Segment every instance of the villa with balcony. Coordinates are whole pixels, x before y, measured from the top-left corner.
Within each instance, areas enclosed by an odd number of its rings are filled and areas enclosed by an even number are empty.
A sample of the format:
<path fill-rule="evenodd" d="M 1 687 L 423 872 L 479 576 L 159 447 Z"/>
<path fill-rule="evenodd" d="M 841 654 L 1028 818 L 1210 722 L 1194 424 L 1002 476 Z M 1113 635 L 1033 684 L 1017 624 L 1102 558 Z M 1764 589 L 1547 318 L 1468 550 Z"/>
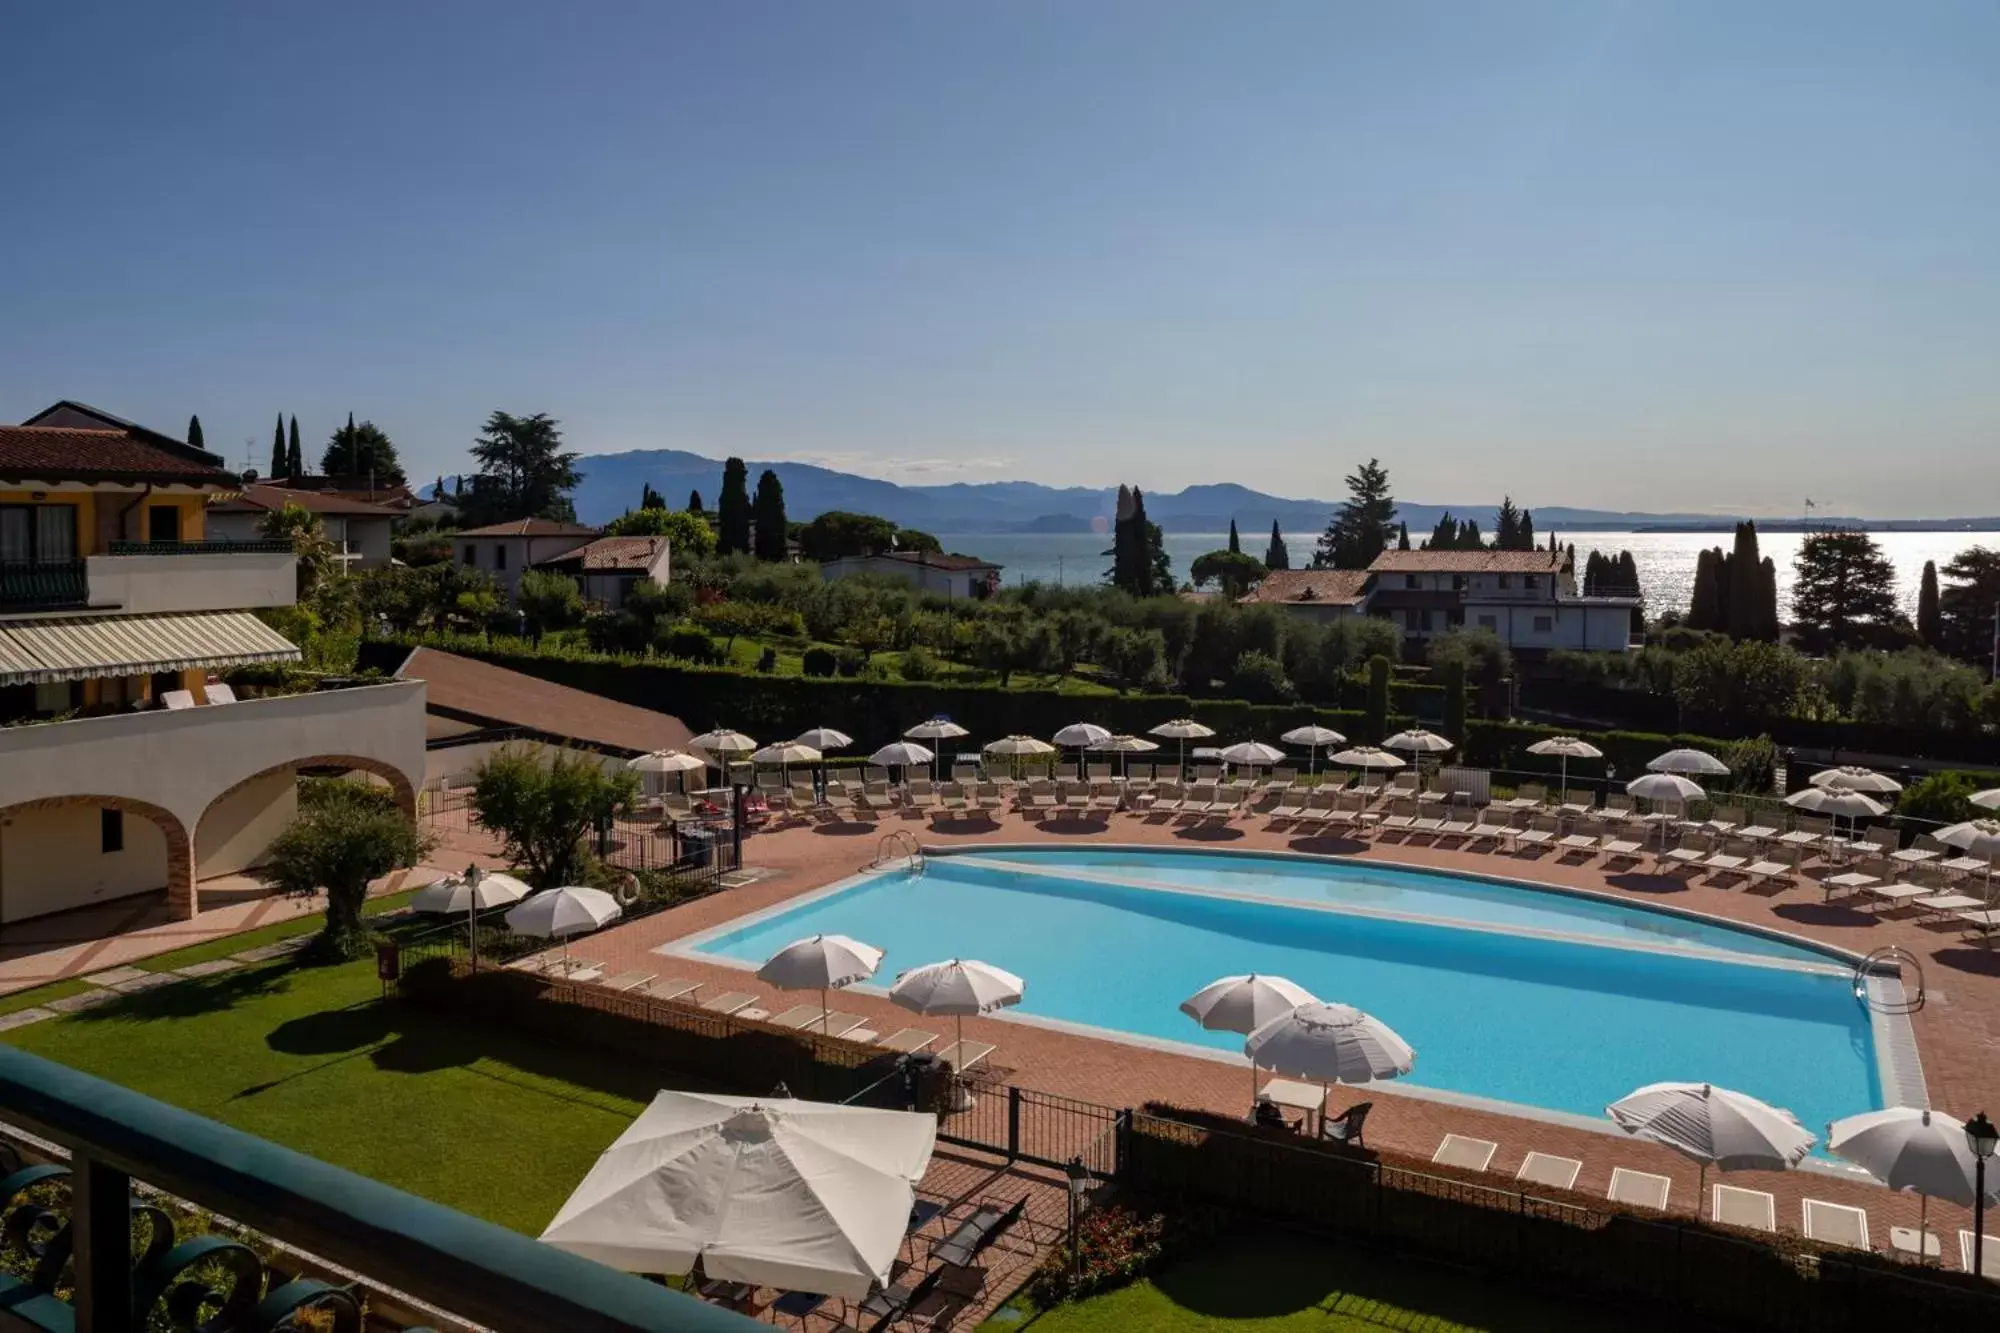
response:
<path fill-rule="evenodd" d="M 218 674 L 245 665 L 297 661 L 300 650 L 253 612 L 296 602 L 296 558 L 283 542 L 215 539 L 206 528 L 209 504 L 240 493 L 239 481 L 211 453 L 81 404 L 62 402 L 22 426 L 0 426 L 0 924 L 163 890 L 173 915 L 193 916 L 202 880 L 251 869 L 294 815 L 298 771 L 363 771 L 388 784 L 412 812 L 424 765 L 424 707 L 421 681 L 237 699 Z"/>

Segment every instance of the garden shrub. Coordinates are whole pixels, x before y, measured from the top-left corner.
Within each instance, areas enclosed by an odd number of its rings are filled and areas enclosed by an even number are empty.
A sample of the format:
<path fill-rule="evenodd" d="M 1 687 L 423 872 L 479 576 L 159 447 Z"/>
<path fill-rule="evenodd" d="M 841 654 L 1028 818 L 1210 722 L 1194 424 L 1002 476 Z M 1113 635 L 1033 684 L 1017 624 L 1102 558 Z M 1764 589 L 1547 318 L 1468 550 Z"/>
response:
<path fill-rule="evenodd" d="M 1081 1299 L 1128 1284 L 1147 1273 L 1165 1251 L 1166 1216 L 1158 1213 L 1142 1214 L 1114 1203 L 1091 1210 L 1079 1222 L 1077 1244 L 1078 1258 L 1073 1272 L 1068 1245 L 1059 1245 L 1051 1251 L 1030 1280 L 1029 1295 L 1038 1307 L 1047 1308 L 1066 1301 Z"/>
<path fill-rule="evenodd" d="M 870 655 L 856 648 L 840 648 L 836 654 L 836 671 L 839 676 L 850 678 L 861 675 L 868 665 Z"/>
<path fill-rule="evenodd" d="M 835 675 L 837 667 L 837 656 L 834 650 L 821 646 L 816 646 L 805 650 L 802 659 L 802 670 L 804 675 L 811 677 L 831 677 Z"/>
<path fill-rule="evenodd" d="M 690 625 L 678 624 L 667 627 L 659 636 L 656 646 L 663 655 L 703 664 L 717 664 L 724 660 L 724 651 L 706 631 Z"/>
<path fill-rule="evenodd" d="M 759 673 L 768 674 L 775 672 L 778 661 L 778 655 L 775 648 L 767 646 L 762 649 L 755 668 Z"/>
<path fill-rule="evenodd" d="M 940 663 L 933 653 L 920 646 L 913 646 L 904 653 L 899 668 L 899 673 L 902 679 L 913 682 L 922 682 L 934 679 L 940 674 Z"/>

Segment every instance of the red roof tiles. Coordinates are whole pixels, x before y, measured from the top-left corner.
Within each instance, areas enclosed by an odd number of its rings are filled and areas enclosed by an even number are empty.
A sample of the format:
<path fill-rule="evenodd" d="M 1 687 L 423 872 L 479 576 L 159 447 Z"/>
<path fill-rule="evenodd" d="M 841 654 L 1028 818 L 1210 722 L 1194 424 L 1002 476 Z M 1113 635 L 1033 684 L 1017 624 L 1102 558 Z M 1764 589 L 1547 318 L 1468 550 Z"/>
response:
<path fill-rule="evenodd" d="M 58 427 L 0 426 L 0 478 L 28 481 L 129 481 L 233 488 L 237 478 L 220 467 L 204 464 L 122 431 Z"/>

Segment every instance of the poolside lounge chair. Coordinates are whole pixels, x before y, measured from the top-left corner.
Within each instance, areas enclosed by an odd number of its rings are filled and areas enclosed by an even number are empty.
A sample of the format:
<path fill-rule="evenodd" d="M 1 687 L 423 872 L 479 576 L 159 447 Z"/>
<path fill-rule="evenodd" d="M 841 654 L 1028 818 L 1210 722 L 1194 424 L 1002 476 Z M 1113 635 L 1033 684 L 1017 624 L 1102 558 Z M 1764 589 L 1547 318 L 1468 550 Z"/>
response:
<path fill-rule="evenodd" d="M 978 784 L 973 795 L 973 804 L 983 813 L 994 814 L 1004 809 L 1005 797 L 998 782 L 985 781 Z"/>
<path fill-rule="evenodd" d="M 929 1256 L 935 1262 L 967 1267 L 1023 1219 L 1029 1198 L 1025 1196 L 1004 1210 L 992 1204 L 980 1204 L 971 1216 L 962 1221 L 944 1238 L 931 1245 Z"/>
<path fill-rule="evenodd" d="M 1511 811 L 1495 806 L 1489 806 L 1480 811 L 1474 825 L 1471 837 L 1477 841 L 1484 841 L 1499 845 L 1504 843 L 1510 845 L 1517 831 L 1511 823 Z"/>
<path fill-rule="evenodd" d="M 1301 789 L 1292 789 L 1280 797 L 1277 804 L 1267 812 L 1272 819 L 1296 823 L 1305 817 L 1306 811 L 1319 801 L 1319 794 Z"/>
<path fill-rule="evenodd" d="M 1154 792 L 1154 799 L 1147 812 L 1154 813 L 1178 814 L 1185 799 L 1183 786 L 1178 780 L 1168 779 L 1157 783 Z"/>
<path fill-rule="evenodd" d="M 1775 1197 L 1770 1193 L 1717 1183 L 1712 1188 L 1710 1219 L 1716 1223 L 1767 1232 L 1776 1232 Z"/>
<path fill-rule="evenodd" d="M 1582 1161 L 1531 1150 L 1524 1159 L 1516 1175 L 1516 1180 L 1565 1190 L 1572 1189 L 1582 1166 Z"/>
<path fill-rule="evenodd" d="M 1979 911 L 1985 909 L 1987 905 L 1983 899 L 1960 893 L 1944 892 L 1914 899 L 1914 904 L 1937 916 L 1953 916 L 1970 911 Z"/>
<path fill-rule="evenodd" d="M 680 979 L 657 980 L 645 989 L 645 993 L 654 998 L 671 1001 L 687 999 L 700 989 L 701 983 Z"/>
<path fill-rule="evenodd" d="M 1485 1171 L 1498 1149 L 1497 1143 L 1448 1132 L 1431 1159 L 1434 1164 L 1446 1165 L 1474 1171 Z"/>
<path fill-rule="evenodd" d="M 1587 861 L 1601 850 L 1602 825 L 1590 820 L 1578 820 L 1570 833 L 1557 839 L 1555 846 L 1564 854 L 1581 853 Z"/>
<path fill-rule="evenodd" d="M 1117 785 L 1108 779 L 1092 781 L 1088 797 L 1088 808 L 1094 812 L 1108 814 L 1118 811 L 1122 799 Z"/>
<path fill-rule="evenodd" d="M 869 1327 L 873 1330 L 887 1330 L 892 1324 L 904 1320 L 915 1304 L 930 1297 L 945 1277 L 943 1270 L 933 1270 L 921 1279 L 913 1289 L 892 1281 L 888 1286 L 880 1288 L 863 1300 L 856 1310 L 861 1315 L 877 1321 Z"/>
<path fill-rule="evenodd" d="M 1715 850 L 1716 839 L 1700 834 L 1688 834 L 1678 844 L 1662 853 L 1662 859 L 1693 867 L 1700 867 Z"/>
<path fill-rule="evenodd" d="M 758 997 L 754 995 L 742 992 L 727 992 L 701 1003 L 700 1007 L 706 1010 L 725 1015 L 734 1014 L 753 1005 Z"/>
<path fill-rule="evenodd" d="M 1926 1230 L 1920 1233 L 1915 1227 L 1891 1226 L 1889 1234 L 1891 1251 L 1926 1260 L 1941 1260 L 1942 1248 L 1938 1234 Z"/>
<path fill-rule="evenodd" d="M 608 989 L 621 992 L 639 990 L 655 979 L 658 974 L 631 970 L 627 970 L 609 978 L 599 983 Z"/>
<path fill-rule="evenodd" d="M 1533 815 L 1534 823 L 1531 827 L 1516 830 L 1513 836 L 1513 844 L 1540 847 L 1546 846 L 1554 841 L 1559 830 L 1559 826 L 1556 820 L 1549 815 Z"/>
<path fill-rule="evenodd" d="M 953 1070 L 962 1073 L 976 1066 L 998 1049 L 994 1044 L 968 1040 L 953 1042 L 938 1053 L 939 1058 L 951 1066 Z"/>
<path fill-rule="evenodd" d="M 1723 840 L 1716 851 L 1700 863 L 1703 870 L 1709 873 L 1738 873 L 1751 861 L 1754 851 L 1749 845 Z"/>
<path fill-rule="evenodd" d="M 1607 1196 L 1610 1200 L 1633 1206 L 1665 1211 L 1670 1195 L 1671 1177 L 1619 1167 L 1613 1171 Z"/>
<path fill-rule="evenodd" d="M 1867 1213 L 1861 1208 L 1808 1198 L 1802 1203 L 1803 1231 L 1807 1238 L 1828 1244 L 1867 1251 L 1871 1249 Z"/>
<path fill-rule="evenodd" d="M 1961 912 L 1955 914 L 1966 928 L 1966 933 L 1976 938 L 1986 947 L 1991 948 L 1994 932 L 2000 929 L 2000 910 L 1983 909 Z"/>
<path fill-rule="evenodd" d="M 1055 785 L 1043 779 L 1037 779 L 1029 784 L 1020 799 L 1023 811 L 1044 815 L 1054 811 L 1059 804 Z"/>
<path fill-rule="evenodd" d="M 2000 1279 L 2000 1237 L 1985 1232 L 1982 1237 L 1980 1262 L 1984 1277 Z M 1961 1268 L 1969 1273 L 1973 1268 L 1974 1232 L 1961 1228 L 1958 1232 L 1960 1248 Z"/>
<path fill-rule="evenodd" d="M 1796 861 L 1798 854 L 1795 850 L 1780 850 L 1754 860 L 1743 868 L 1753 887 L 1775 879 L 1790 879 L 1796 874 Z"/>
<path fill-rule="evenodd" d="M 1388 812 L 1381 817 L 1379 824 L 1383 829 L 1409 832 L 1416 822 L 1418 808 L 1414 800 L 1398 798 L 1389 802 Z"/>
<path fill-rule="evenodd" d="M 1640 839 L 1633 838 L 1624 830 L 1605 833 L 1601 840 L 1601 849 L 1608 858 L 1636 859 L 1642 857 L 1645 852 L 1645 843 Z"/>
<path fill-rule="evenodd" d="M 1893 883 L 1879 883 L 1865 886 L 1861 892 L 1878 901 L 1878 912 L 1891 907 L 1901 906 L 1914 900 L 1927 898 L 1936 895 L 1935 888 L 1898 881 Z"/>
<path fill-rule="evenodd" d="M 924 1050 L 937 1040 L 936 1034 L 913 1028 L 905 1028 L 875 1040 L 874 1044 L 885 1049 L 906 1054 Z"/>
<path fill-rule="evenodd" d="M 1320 1134 L 1323 1139 L 1362 1147 L 1365 1121 L 1372 1107 L 1372 1102 L 1361 1102 L 1350 1106 L 1338 1116 L 1329 1119 L 1322 1116 Z"/>

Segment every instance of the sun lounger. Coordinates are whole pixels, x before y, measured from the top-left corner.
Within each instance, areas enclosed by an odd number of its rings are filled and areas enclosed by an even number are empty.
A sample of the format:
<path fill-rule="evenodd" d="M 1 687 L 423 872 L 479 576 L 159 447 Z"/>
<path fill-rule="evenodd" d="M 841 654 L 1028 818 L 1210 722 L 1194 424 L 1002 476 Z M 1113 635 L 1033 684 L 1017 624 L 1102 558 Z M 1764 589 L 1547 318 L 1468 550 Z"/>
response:
<path fill-rule="evenodd" d="M 2000 1236 L 1983 1232 L 1980 1259 L 1983 1276 L 1993 1279 L 2000 1279 Z M 1973 1268 L 1974 1232 L 1961 1228 L 1958 1232 L 1962 1270 L 1970 1273 Z"/>
<path fill-rule="evenodd" d="M 893 1324 L 904 1320 L 917 1302 L 927 1300 L 935 1291 L 946 1275 L 941 1269 L 928 1273 L 913 1289 L 894 1282 L 873 1292 L 857 1307 L 858 1313 L 877 1321 L 869 1327 L 873 1329 L 887 1329 Z"/>
<path fill-rule="evenodd" d="M 979 810 L 989 813 L 996 812 L 1004 808 L 1005 798 L 997 783 L 986 782 L 978 784 L 973 800 Z"/>
<path fill-rule="evenodd" d="M 1708 857 L 1700 863 L 1704 870 L 1713 873 L 1741 871 L 1749 862 L 1749 858 L 1741 855 L 1722 853 L 1717 853 Z"/>
<path fill-rule="evenodd" d="M 773 1024 L 801 1031 L 833 1036 L 841 1036 L 861 1027 L 867 1021 L 863 1016 L 834 1010 L 824 1015 L 818 1006 L 801 1005 L 789 1009 L 770 1020 Z"/>
<path fill-rule="evenodd" d="M 1671 1182 L 1670 1177 L 1620 1167 L 1613 1170 L 1607 1198 L 1627 1205 L 1665 1211 L 1670 1196 Z"/>
<path fill-rule="evenodd" d="M 1942 1249 L 1940 1240 L 1936 1233 L 1925 1231 L 1920 1234 L 1916 1228 L 1892 1226 L 1889 1234 L 1892 1251 L 1928 1260 L 1941 1259 Z"/>
<path fill-rule="evenodd" d="M 1966 856 L 1952 858 L 1941 863 L 1940 868 L 1958 875 L 1981 874 L 1990 869 L 1989 862 L 1984 859 Z"/>
<path fill-rule="evenodd" d="M 1513 835 L 1513 841 L 1517 844 L 1524 844 L 1534 846 L 1545 846 L 1552 842 L 1556 835 L 1553 829 L 1539 827 L 1516 830 Z"/>
<path fill-rule="evenodd" d="M 1775 1198 L 1771 1193 L 1722 1184 L 1712 1186 L 1711 1220 L 1720 1224 L 1768 1232 L 1776 1232 Z"/>
<path fill-rule="evenodd" d="M 954 1042 L 938 1053 L 940 1059 L 951 1065 L 954 1071 L 963 1072 L 976 1066 L 988 1057 L 997 1048 L 994 1044 L 975 1041 Z"/>
<path fill-rule="evenodd" d="M 1579 833 L 1573 833 L 1557 839 L 1556 846 L 1564 852 L 1581 852 L 1593 856 L 1599 849 L 1599 838 L 1595 835 Z"/>
<path fill-rule="evenodd" d="M 1499 1146 L 1494 1142 L 1448 1133 L 1441 1142 L 1432 1159 L 1434 1164 L 1451 1166 L 1474 1171 L 1485 1171 Z"/>
<path fill-rule="evenodd" d="M 1312 795 L 1301 792 L 1290 793 L 1287 798 L 1281 798 L 1278 804 L 1268 812 L 1271 819 L 1295 822 L 1305 817 L 1308 810 L 1313 808 L 1315 799 Z"/>
<path fill-rule="evenodd" d="M 1441 833 L 1445 823 L 1444 817 L 1434 813 L 1418 814 L 1408 827 L 1411 834 L 1426 834 L 1436 836 Z"/>
<path fill-rule="evenodd" d="M 1914 899 L 1929 897 L 1936 893 L 1933 888 L 1898 882 L 1894 883 L 1879 883 L 1863 887 L 1862 893 L 1881 900 L 1883 906 L 1897 906 Z"/>
<path fill-rule="evenodd" d="M 1790 863 L 1778 860 L 1758 859 L 1744 867 L 1744 872 L 1755 885 L 1775 878 L 1790 878 L 1796 869 Z"/>
<path fill-rule="evenodd" d="M 1608 834 L 1601 839 L 1601 849 L 1608 857 L 1635 858 L 1645 855 L 1645 844 L 1641 841 L 1615 834 Z"/>
<path fill-rule="evenodd" d="M 1779 829 L 1759 824 L 1748 824 L 1736 830 L 1736 836 L 1745 839 L 1755 842 L 1762 842 L 1776 839 L 1779 834 Z"/>
<path fill-rule="evenodd" d="M 885 1049 L 906 1054 L 924 1050 L 937 1040 L 936 1034 L 913 1028 L 904 1028 L 885 1037 L 878 1038 L 874 1044 Z"/>
<path fill-rule="evenodd" d="M 1516 1180 L 1565 1190 L 1572 1189 L 1582 1166 L 1581 1161 L 1532 1150 L 1526 1157 L 1516 1175 Z"/>
<path fill-rule="evenodd" d="M 944 1238 L 932 1244 L 929 1253 L 933 1262 L 967 1267 L 1018 1223 L 1025 1213 L 1028 1200 L 1025 1196 L 1005 1210 L 991 1204 L 980 1204 L 971 1216 L 961 1222 Z"/>
<path fill-rule="evenodd" d="M 1956 913 L 1958 919 L 1966 925 L 1968 933 L 1977 935 L 1983 943 L 1990 947 L 1994 932 L 2000 929 L 2000 910 L 1986 909 Z"/>
<path fill-rule="evenodd" d="M 701 1008 L 713 1012 L 725 1015 L 733 1014 L 754 1004 L 757 997 L 751 994 L 740 992 L 728 992 L 701 1003 Z"/>
<path fill-rule="evenodd" d="M 1836 890 L 1852 893 L 1879 883 L 1878 877 L 1856 872 L 1845 872 L 1824 878 L 1821 882 L 1826 897 L 1829 901 L 1833 897 Z"/>
<path fill-rule="evenodd" d="M 1823 1243 L 1866 1251 L 1871 1249 L 1867 1215 L 1863 1209 L 1809 1198 L 1803 1201 L 1803 1231 L 1806 1237 Z"/>
<path fill-rule="evenodd" d="M 645 993 L 653 998 L 671 1001 L 686 1000 L 700 989 L 701 983 L 688 981 L 681 979 L 668 979 L 655 982 L 645 989 Z"/>
<path fill-rule="evenodd" d="M 1959 893 L 1945 893 L 1913 899 L 1916 905 L 1936 915 L 1951 915 L 1984 909 L 1986 905 L 1983 899 Z"/>
<path fill-rule="evenodd" d="M 628 991 L 639 990 L 655 979 L 658 974 L 636 971 L 624 971 L 602 982 L 606 988 L 616 991 Z"/>

